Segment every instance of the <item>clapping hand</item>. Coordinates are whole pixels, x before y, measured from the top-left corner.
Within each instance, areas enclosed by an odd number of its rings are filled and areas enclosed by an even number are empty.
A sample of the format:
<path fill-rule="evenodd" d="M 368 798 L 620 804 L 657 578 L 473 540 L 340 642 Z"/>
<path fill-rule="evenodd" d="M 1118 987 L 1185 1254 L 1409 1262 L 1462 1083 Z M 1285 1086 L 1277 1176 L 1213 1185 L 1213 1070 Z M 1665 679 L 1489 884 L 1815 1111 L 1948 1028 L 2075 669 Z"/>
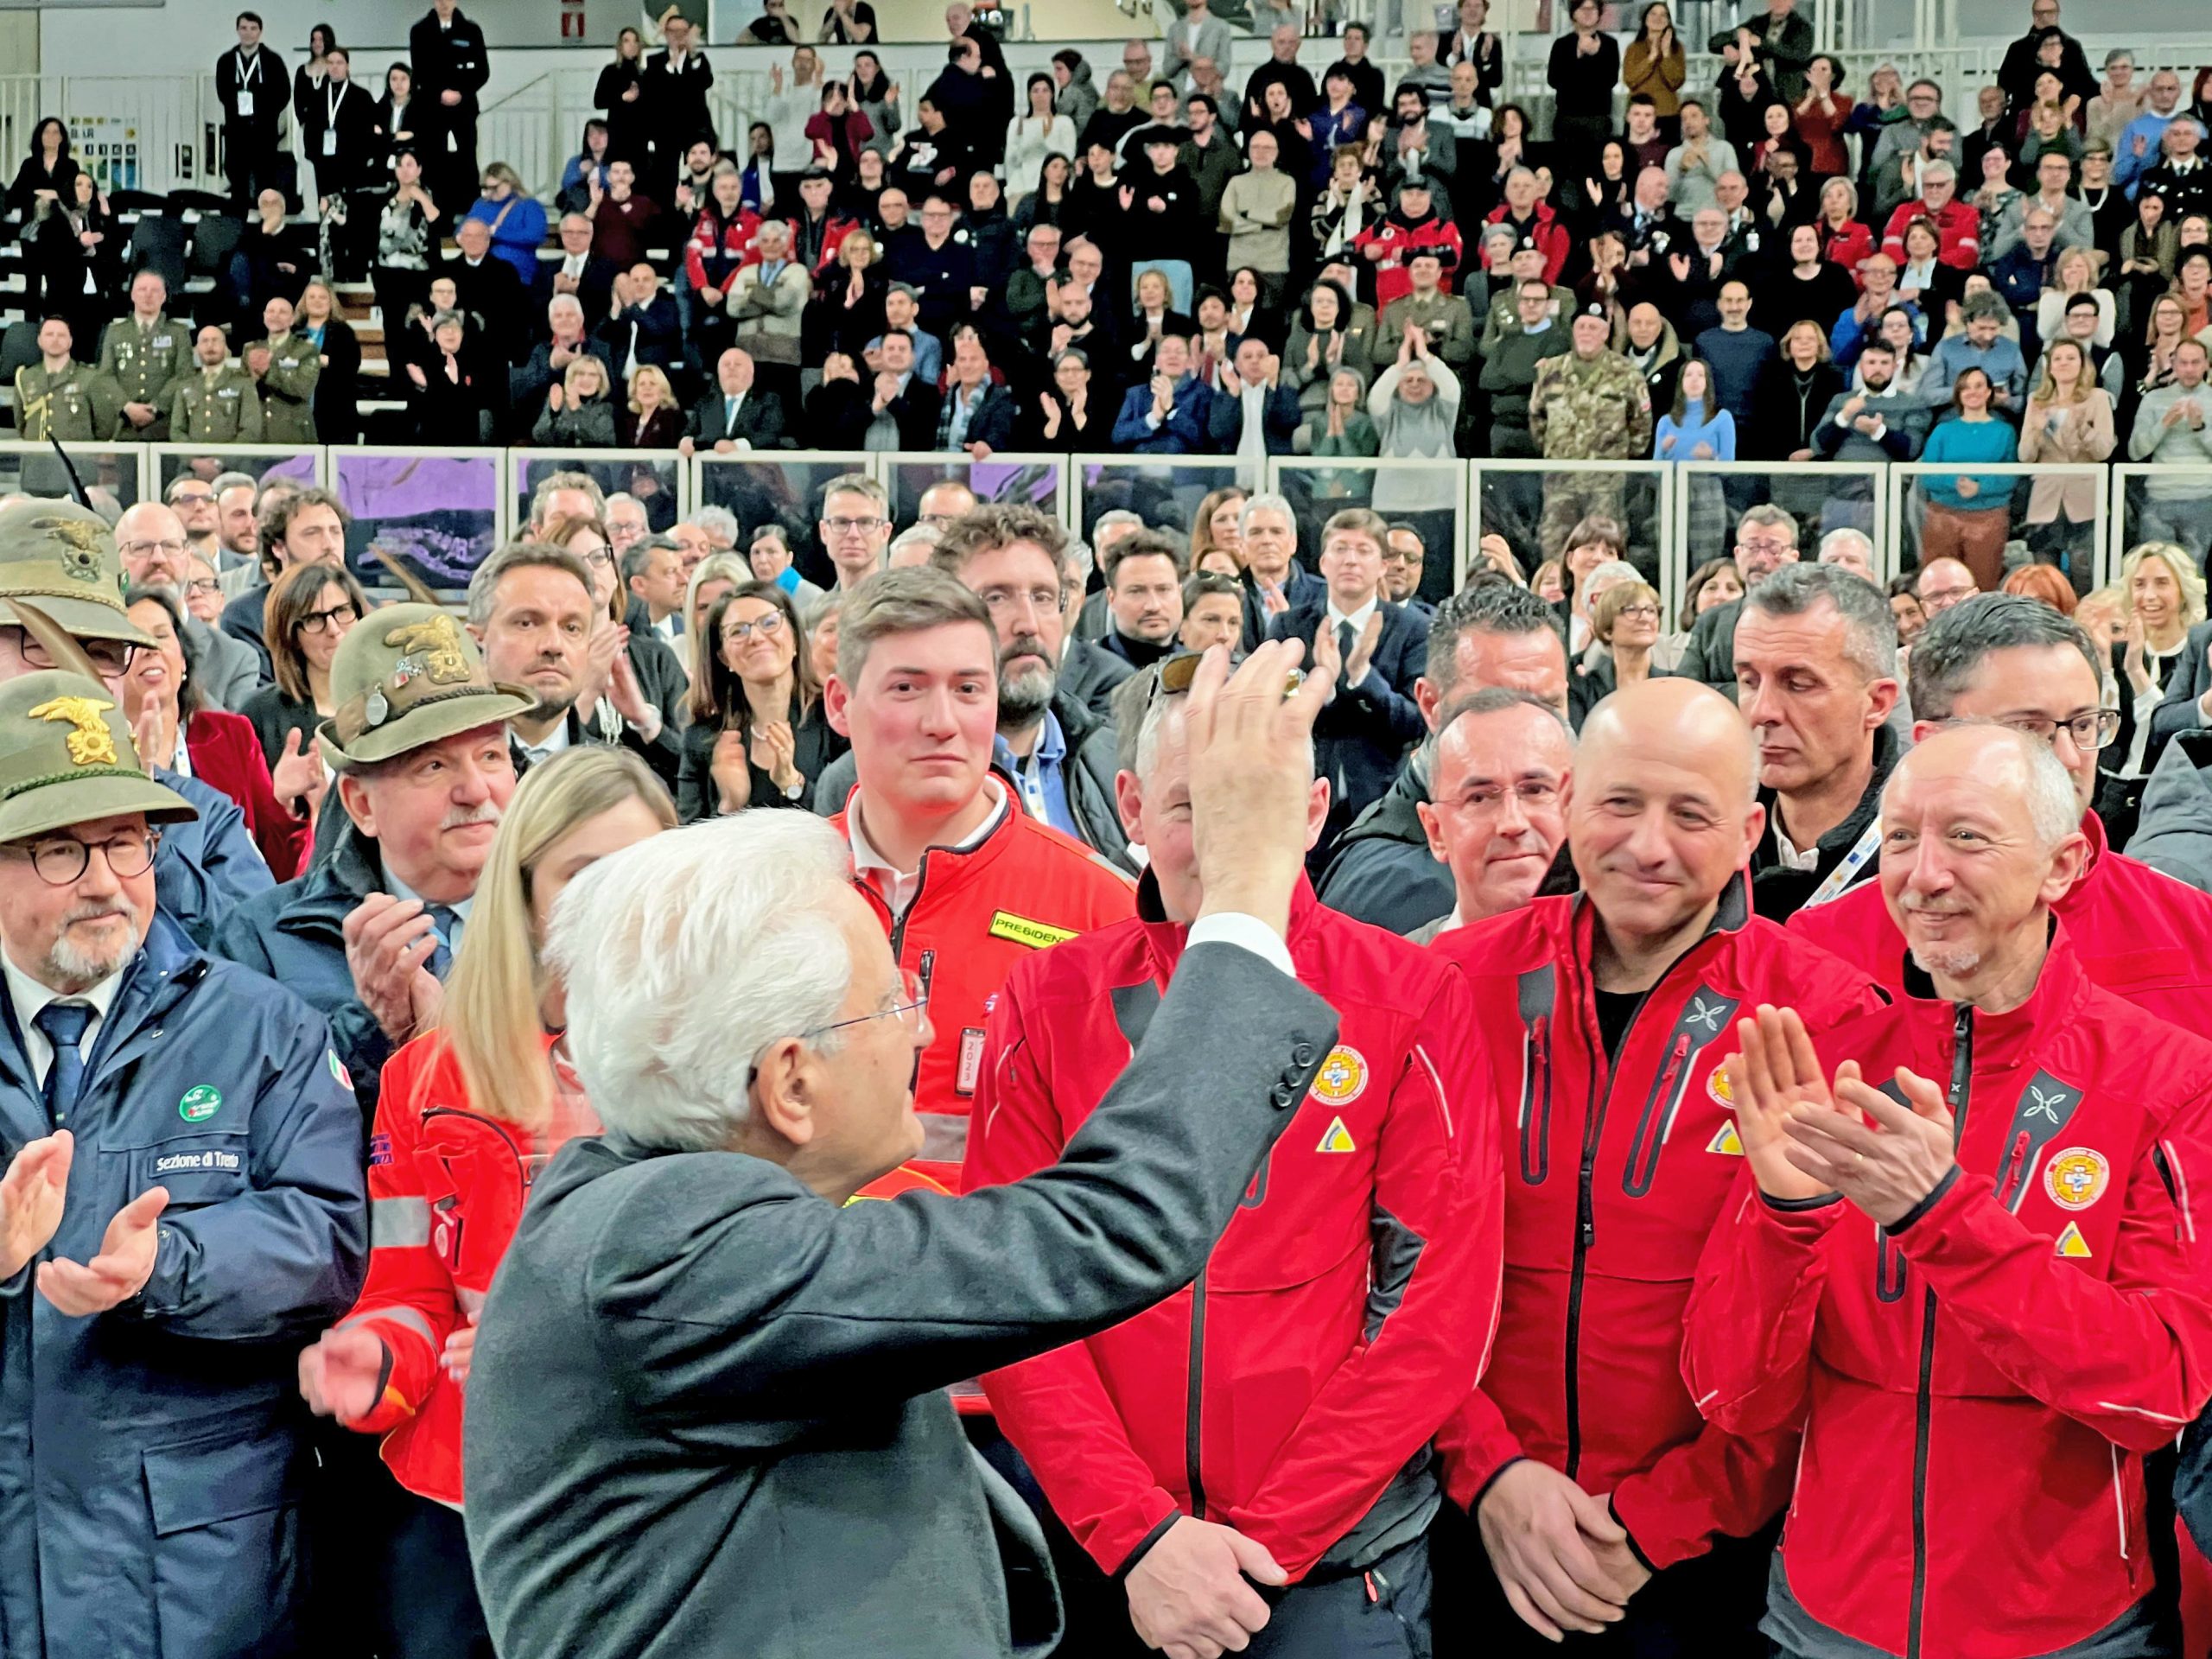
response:
<path fill-rule="evenodd" d="M 25 1143 L 11 1160 L 4 1177 L 0 1179 L 0 1279 L 13 1279 L 50 1243 L 64 1214 L 68 1175 L 73 1157 L 73 1137 L 65 1129 Z"/>
<path fill-rule="evenodd" d="M 166 1189 L 156 1185 L 140 1194 L 115 1214 L 105 1230 L 99 1252 L 83 1265 L 59 1256 L 39 1264 L 35 1275 L 39 1292 L 65 1316 L 79 1318 L 108 1311 L 140 1293 L 149 1279 L 156 1262 L 160 1233 L 158 1219 L 169 1200 Z"/>

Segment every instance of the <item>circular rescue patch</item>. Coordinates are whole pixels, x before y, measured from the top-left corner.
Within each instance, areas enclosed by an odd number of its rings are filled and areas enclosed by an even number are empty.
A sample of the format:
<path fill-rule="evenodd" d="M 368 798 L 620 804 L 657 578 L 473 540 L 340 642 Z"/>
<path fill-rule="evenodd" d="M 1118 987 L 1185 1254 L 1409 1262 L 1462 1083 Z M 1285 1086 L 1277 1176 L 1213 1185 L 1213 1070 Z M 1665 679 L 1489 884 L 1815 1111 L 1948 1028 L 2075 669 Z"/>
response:
<path fill-rule="evenodd" d="M 2045 1185 L 2050 1197 L 2062 1208 L 2074 1212 L 2088 1209 L 2102 1196 L 2108 1184 L 2109 1166 L 2104 1155 L 2092 1148 L 2075 1147 L 2055 1153 L 2045 1167 Z"/>
<path fill-rule="evenodd" d="M 1368 1083 L 1368 1067 L 1359 1052 L 1342 1045 L 1333 1047 L 1319 1069 L 1310 1089 L 1313 1096 L 1332 1106 L 1342 1106 L 1359 1097 Z"/>

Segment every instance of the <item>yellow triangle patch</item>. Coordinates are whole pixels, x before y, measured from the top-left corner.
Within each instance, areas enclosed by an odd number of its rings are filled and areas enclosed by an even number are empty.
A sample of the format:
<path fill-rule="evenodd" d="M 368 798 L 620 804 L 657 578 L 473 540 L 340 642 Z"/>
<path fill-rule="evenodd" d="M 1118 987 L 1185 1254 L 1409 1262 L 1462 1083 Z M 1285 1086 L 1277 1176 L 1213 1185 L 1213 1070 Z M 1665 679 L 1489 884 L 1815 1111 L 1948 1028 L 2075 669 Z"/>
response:
<path fill-rule="evenodd" d="M 2092 1251 L 2081 1232 L 2077 1224 L 2069 1222 L 2059 1236 L 2056 1247 L 2056 1253 L 2062 1256 L 2082 1259 L 2092 1256 Z"/>
<path fill-rule="evenodd" d="M 1709 1153 L 1741 1156 L 1745 1154 L 1735 1124 L 1732 1122 L 1724 1124 L 1705 1149 Z"/>
<path fill-rule="evenodd" d="M 1334 1118 L 1317 1147 L 1317 1152 L 1324 1154 L 1350 1154 L 1356 1150 L 1356 1143 L 1340 1116 Z"/>

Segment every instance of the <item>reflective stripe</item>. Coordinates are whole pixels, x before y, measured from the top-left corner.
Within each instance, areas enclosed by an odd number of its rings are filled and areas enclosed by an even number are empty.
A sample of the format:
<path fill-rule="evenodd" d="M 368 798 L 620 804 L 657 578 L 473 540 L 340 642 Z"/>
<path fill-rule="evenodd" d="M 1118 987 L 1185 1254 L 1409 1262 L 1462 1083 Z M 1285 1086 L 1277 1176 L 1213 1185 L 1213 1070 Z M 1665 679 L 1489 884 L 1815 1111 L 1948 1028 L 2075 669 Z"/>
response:
<path fill-rule="evenodd" d="M 335 1328 L 341 1331 L 378 1322 L 389 1322 L 411 1331 L 435 1346 L 438 1341 L 428 1320 L 418 1310 L 403 1306 L 394 1306 L 368 1311 L 341 1321 Z"/>
<path fill-rule="evenodd" d="M 918 1156 L 925 1160 L 951 1163 L 963 1162 L 969 1138 L 970 1120 L 967 1115 L 924 1112 L 917 1114 L 924 1128 L 924 1145 Z M 425 1237 L 427 1241 L 427 1207 L 424 1217 Z"/>
<path fill-rule="evenodd" d="M 374 1199 L 371 1205 L 371 1249 L 424 1247 L 429 1243 L 430 1217 L 428 1201 L 420 1196 Z"/>

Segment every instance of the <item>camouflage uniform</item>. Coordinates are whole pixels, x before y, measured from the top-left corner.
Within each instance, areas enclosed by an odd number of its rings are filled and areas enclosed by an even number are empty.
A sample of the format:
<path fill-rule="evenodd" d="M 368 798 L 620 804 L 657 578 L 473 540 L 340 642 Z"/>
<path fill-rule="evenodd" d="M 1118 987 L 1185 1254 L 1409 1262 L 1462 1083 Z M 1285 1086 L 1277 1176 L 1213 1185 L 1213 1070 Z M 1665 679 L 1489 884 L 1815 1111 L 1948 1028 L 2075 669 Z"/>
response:
<path fill-rule="evenodd" d="M 120 416 L 120 403 L 111 385 L 92 367 L 71 361 L 60 372 L 48 372 L 42 361 L 17 369 L 15 384 L 17 436 L 24 441 L 106 442 L 112 438 Z"/>
<path fill-rule="evenodd" d="M 191 371 L 194 361 L 190 334 L 185 326 L 158 315 L 151 328 L 141 330 L 134 314 L 116 320 L 107 326 L 101 345 L 98 372 L 115 386 L 120 405 L 143 402 L 154 410 L 154 419 L 146 428 L 132 427 L 125 416 L 118 435 L 148 442 L 166 442 L 169 435 L 168 415 L 177 385 Z"/>
<path fill-rule="evenodd" d="M 168 417 L 175 441 L 200 443 L 263 442 L 264 428 L 261 399 L 252 378 L 235 365 L 226 365 L 212 373 L 199 370 L 175 387 Z"/>
<path fill-rule="evenodd" d="M 320 356 L 313 340 L 291 333 L 280 346 L 273 346 L 264 339 L 245 347 L 241 360 L 257 346 L 271 349 L 271 363 L 260 380 L 264 440 L 272 445 L 312 445 L 317 442 L 312 404 L 320 373 Z"/>
<path fill-rule="evenodd" d="M 1571 353 L 1546 359 L 1538 369 L 1530 396 L 1530 433 L 1543 457 L 1555 460 L 1649 461 L 1653 438 L 1653 420 L 1648 388 L 1642 375 L 1620 354 L 1607 349 L 1586 361 Z M 1544 478 L 1545 504 L 1537 538 L 1543 558 L 1559 556 L 1576 520 L 1596 512 L 1620 518 L 1624 473 L 1548 474 Z"/>

